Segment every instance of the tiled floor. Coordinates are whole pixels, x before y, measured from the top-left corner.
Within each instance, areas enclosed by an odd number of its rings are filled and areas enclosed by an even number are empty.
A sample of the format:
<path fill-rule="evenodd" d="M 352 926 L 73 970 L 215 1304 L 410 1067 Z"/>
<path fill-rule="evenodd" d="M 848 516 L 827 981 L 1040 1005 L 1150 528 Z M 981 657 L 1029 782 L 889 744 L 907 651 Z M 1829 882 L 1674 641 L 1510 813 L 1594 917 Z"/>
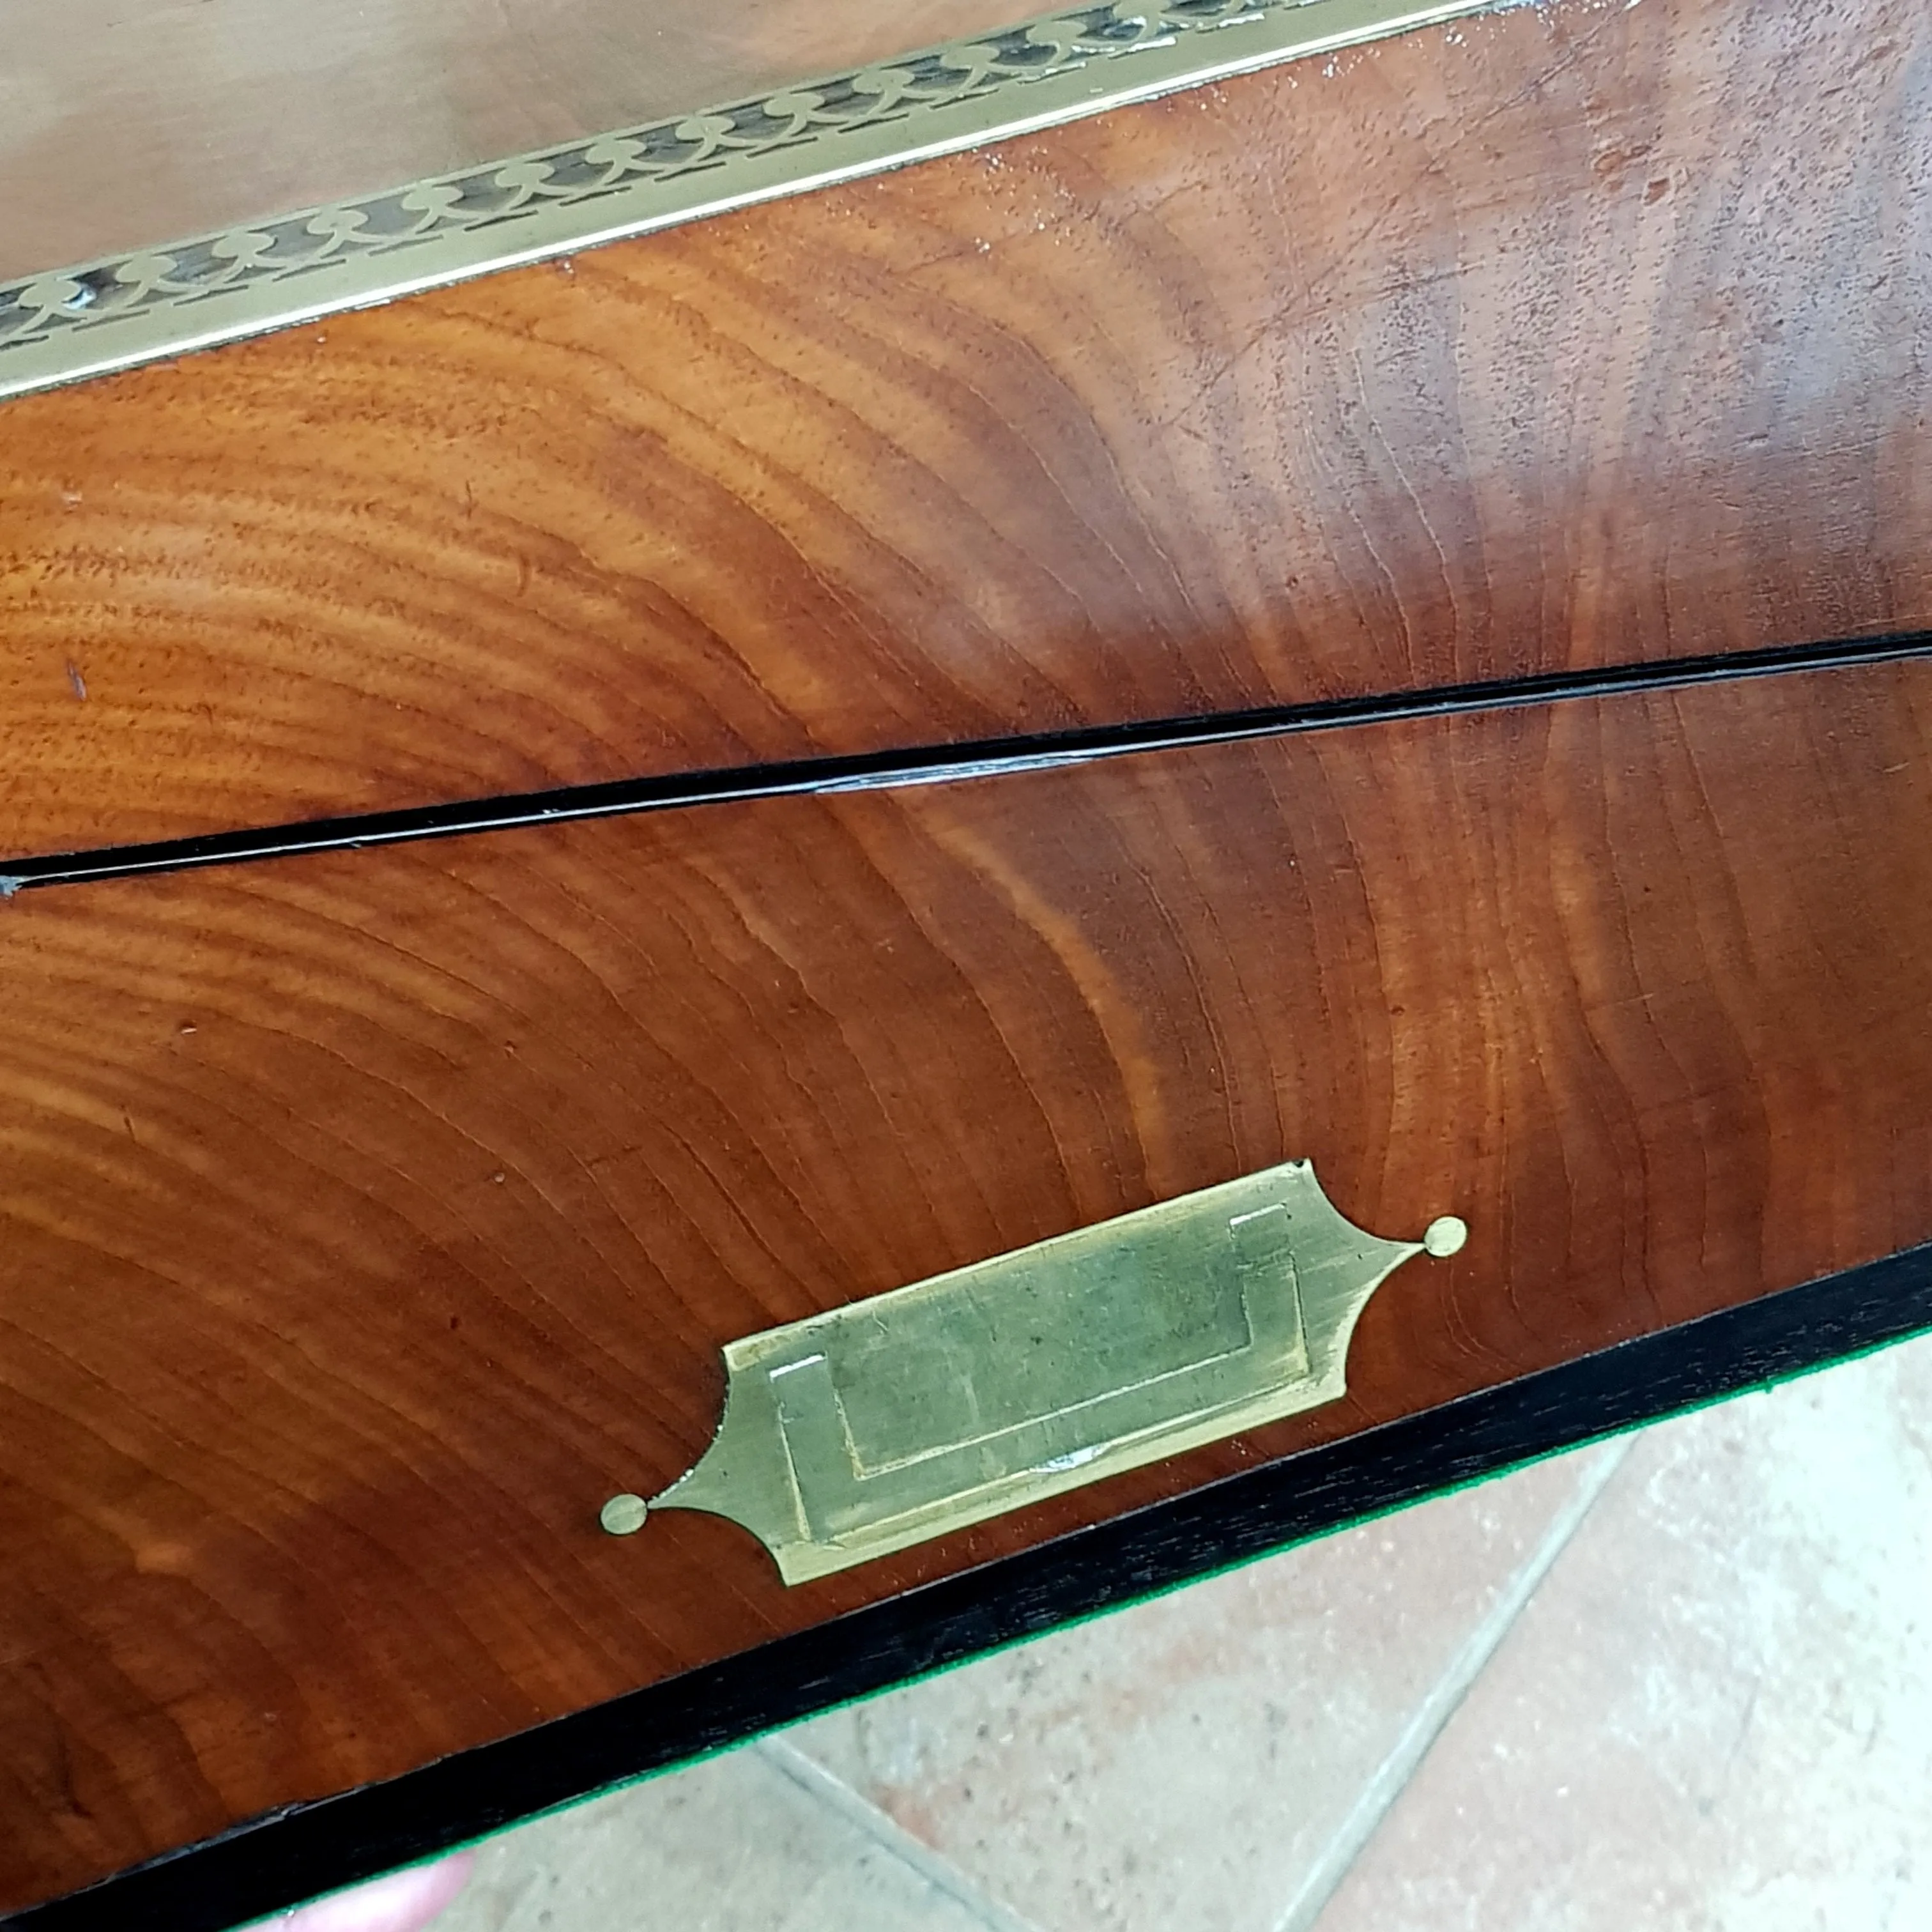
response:
<path fill-rule="evenodd" d="M 497 1840 L 439 1932 L 1913 1932 L 1932 1925 L 1932 1342 L 1923 1342 L 1499 1480 L 813 1722 L 685 1773 L 640 1786 Z"/>

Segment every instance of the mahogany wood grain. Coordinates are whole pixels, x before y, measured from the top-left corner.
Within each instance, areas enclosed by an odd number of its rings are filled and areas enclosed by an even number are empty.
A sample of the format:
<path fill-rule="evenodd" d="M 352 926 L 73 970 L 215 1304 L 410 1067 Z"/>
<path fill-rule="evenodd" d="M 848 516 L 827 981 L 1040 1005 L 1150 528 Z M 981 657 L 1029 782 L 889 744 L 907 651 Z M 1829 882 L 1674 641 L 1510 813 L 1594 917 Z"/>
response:
<path fill-rule="evenodd" d="M 1932 1236 L 1932 664 L 1923 662 L 1396 724 L 896 792 L 745 804 L 22 895 L 0 914 L 0 1910 L 60 1891 L 283 1803 L 377 1779 L 1222 1473 Z M 662 1485 L 697 1456 L 716 1421 L 723 1341 L 1285 1158 L 1304 1155 L 1360 1224 L 1399 1235 L 1454 1210 L 1473 1230 L 1462 1255 L 1394 1276 L 1356 1335 L 1344 1403 L 793 1591 L 742 1531 L 676 1514 L 620 1542 L 596 1525 L 608 1493 Z"/>
<path fill-rule="evenodd" d="M 582 136 L 718 104 L 1029 17 L 1028 0 L 712 0 L 700 8 L 668 0 L 69 0 L 62 7 L 10 6 L 0 80 L 0 165 L 9 187 L 6 223 L 0 230 L 0 277 L 32 274 L 392 187 Z"/>
<path fill-rule="evenodd" d="M 1914 0 L 1767 7 L 1754 0 L 1651 0 L 1634 10 L 1557 0 L 1193 92 L 1008 145 L 0 407 L 0 856 L 622 777 L 1932 626 L 1932 12 Z"/>

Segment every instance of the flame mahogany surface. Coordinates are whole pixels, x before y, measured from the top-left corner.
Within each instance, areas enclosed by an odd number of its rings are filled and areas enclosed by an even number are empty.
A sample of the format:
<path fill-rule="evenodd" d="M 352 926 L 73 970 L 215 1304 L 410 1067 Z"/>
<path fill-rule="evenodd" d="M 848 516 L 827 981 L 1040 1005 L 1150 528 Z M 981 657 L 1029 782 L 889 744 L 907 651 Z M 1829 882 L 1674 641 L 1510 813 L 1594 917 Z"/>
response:
<path fill-rule="evenodd" d="M 736 802 L 17 892 L 0 924 L 0 1915 L 59 1896 L 286 1805 L 362 1788 L 910 1594 L 1240 1472 L 1726 1310 L 1932 1240 L 1932 656 L 1518 704 L 1521 680 L 1932 630 L 1932 13 L 1910 0 L 1558 2 L 1187 92 L 988 149 L 0 407 L 0 874 L 6 858 L 619 779 L 1494 682 L 1457 711 L 923 784 Z M 1468 1247 L 1392 1276 L 1356 1332 L 1346 1401 L 794 1591 L 735 1526 L 675 1513 L 619 1541 L 596 1527 L 605 1496 L 661 1487 L 700 1453 L 717 1419 L 723 1342 L 1286 1159 L 1306 1156 L 1351 1219 L 1390 1237 L 1462 1214 Z"/>
<path fill-rule="evenodd" d="M 0 1074 L 0 1902 L 25 1904 L 283 1804 L 382 1778 L 1246 1466 L 1932 1238 L 1932 666 L 1922 662 L 1352 729 L 898 791 L 749 803 L 21 894 L 0 916 L 8 1042 Z M 1345 1402 L 792 1591 L 743 1532 L 676 1513 L 620 1541 L 596 1525 L 608 1493 L 662 1486 L 698 1455 L 716 1421 L 724 1340 L 1286 1158 L 1306 1155 L 1352 1219 L 1402 1235 L 1452 1210 L 1473 1229 L 1462 1255 L 1399 1270 L 1357 1333 Z"/>
<path fill-rule="evenodd" d="M 1926 375 L 1932 284 L 1932 10 L 1912 0 L 1768 6 L 1745 0 L 1652 0 L 1636 8 L 1570 3 L 1480 17 L 1064 126 L 1024 140 L 0 407 L 0 857 L 665 772 L 1018 733 L 1932 627 L 1932 451 Z"/>

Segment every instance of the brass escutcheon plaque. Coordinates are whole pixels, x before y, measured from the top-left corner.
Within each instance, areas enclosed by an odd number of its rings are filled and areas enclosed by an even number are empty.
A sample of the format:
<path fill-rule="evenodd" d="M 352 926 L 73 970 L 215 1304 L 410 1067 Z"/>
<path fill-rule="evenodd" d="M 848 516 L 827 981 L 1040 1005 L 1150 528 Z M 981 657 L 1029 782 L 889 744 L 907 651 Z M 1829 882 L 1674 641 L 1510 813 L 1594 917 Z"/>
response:
<path fill-rule="evenodd" d="M 714 1440 L 694 1467 L 654 1499 L 614 1496 L 602 1511 L 605 1528 L 627 1534 L 661 1508 L 701 1509 L 737 1521 L 766 1544 L 788 1585 L 830 1574 L 1088 1482 L 1330 1402 L 1343 1394 L 1348 1338 L 1371 1294 L 1396 1267 L 1417 1253 L 1454 1254 L 1467 1237 L 1461 1221 L 1444 1216 L 1417 1242 L 1389 1241 L 1364 1232 L 1337 1212 L 1304 1161 L 1286 1163 L 728 1344 L 725 1414 Z"/>

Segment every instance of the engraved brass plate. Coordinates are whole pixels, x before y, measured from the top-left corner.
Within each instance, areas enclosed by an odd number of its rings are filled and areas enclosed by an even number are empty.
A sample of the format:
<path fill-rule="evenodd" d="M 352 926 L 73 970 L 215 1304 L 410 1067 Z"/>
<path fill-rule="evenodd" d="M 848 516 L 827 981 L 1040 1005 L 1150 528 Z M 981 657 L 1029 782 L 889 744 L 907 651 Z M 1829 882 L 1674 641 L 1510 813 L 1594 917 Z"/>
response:
<path fill-rule="evenodd" d="M 1394 1268 L 1417 1252 L 1454 1253 L 1466 1232 L 1452 1216 L 1434 1222 L 1421 1242 L 1385 1241 L 1351 1225 L 1328 1202 L 1306 1161 L 1271 1168 L 728 1344 L 727 1407 L 716 1437 L 696 1466 L 647 1505 L 628 1494 L 605 1504 L 604 1527 L 628 1534 L 659 1508 L 702 1509 L 738 1521 L 767 1546 L 788 1584 L 820 1576 L 1090 1481 L 1329 1402 L 1343 1394 L 1348 1337 L 1370 1294 Z"/>

